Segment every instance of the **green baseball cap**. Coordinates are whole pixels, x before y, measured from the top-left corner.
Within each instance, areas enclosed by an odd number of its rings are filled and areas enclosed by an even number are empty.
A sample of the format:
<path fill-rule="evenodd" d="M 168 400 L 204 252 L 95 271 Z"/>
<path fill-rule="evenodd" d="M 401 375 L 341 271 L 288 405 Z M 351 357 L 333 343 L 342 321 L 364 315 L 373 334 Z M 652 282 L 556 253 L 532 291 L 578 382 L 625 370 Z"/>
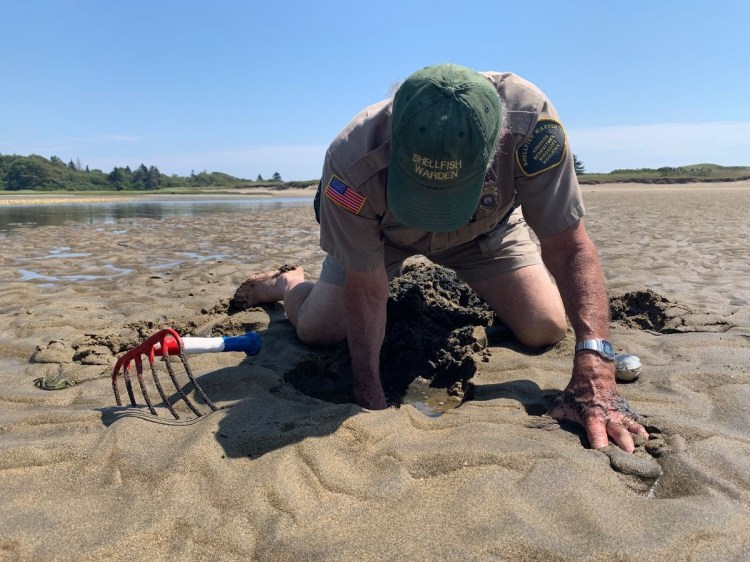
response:
<path fill-rule="evenodd" d="M 416 71 L 400 86 L 394 98 L 392 118 L 392 144 L 387 183 L 388 206 L 398 221 L 411 228 L 432 232 L 449 232 L 469 222 L 478 204 L 487 168 L 493 156 L 502 118 L 501 104 L 497 91 L 489 79 L 470 69 L 452 64 L 440 64 Z"/>

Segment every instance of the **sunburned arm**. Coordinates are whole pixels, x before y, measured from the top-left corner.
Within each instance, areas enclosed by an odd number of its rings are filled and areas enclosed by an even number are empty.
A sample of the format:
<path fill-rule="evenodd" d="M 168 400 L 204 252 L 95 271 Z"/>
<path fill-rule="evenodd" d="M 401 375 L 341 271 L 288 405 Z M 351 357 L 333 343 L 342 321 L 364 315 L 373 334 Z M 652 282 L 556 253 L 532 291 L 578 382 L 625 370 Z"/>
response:
<path fill-rule="evenodd" d="M 387 407 L 380 377 L 379 357 L 385 334 L 386 318 L 386 309 L 388 294 L 388 281 L 386 269 L 382 266 L 372 272 L 363 273 L 347 270 L 344 294 L 347 323 L 347 339 L 352 362 L 354 399 L 359 405 L 371 409 L 382 409 Z"/>
<path fill-rule="evenodd" d="M 607 447 L 609 437 L 623 449 L 629 452 L 635 450 L 631 432 L 647 438 L 647 432 L 636 420 L 635 414 L 620 395 L 615 380 L 614 362 L 607 361 L 591 350 L 575 354 L 572 377 L 563 394 L 551 412 L 552 416 L 558 419 L 569 419 L 581 423 L 586 430 L 592 448 Z M 606 339 L 609 335 L 609 308 L 605 282 L 595 246 L 587 234 L 582 221 L 578 224 L 554 236 L 540 240 L 543 260 L 556 281 L 568 316 L 575 332 L 577 340 L 600 338 Z"/>
<path fill-rule="evenodd" d="M 596 338 L 607 338 L 609 334 L 609 323 L 608 300 L 604 278 L 595 246 L 589 237 L 582 222 L 554 236 L 540 240 L 543 260 L 557 283 L 568 316 L 578 340 Z"/>

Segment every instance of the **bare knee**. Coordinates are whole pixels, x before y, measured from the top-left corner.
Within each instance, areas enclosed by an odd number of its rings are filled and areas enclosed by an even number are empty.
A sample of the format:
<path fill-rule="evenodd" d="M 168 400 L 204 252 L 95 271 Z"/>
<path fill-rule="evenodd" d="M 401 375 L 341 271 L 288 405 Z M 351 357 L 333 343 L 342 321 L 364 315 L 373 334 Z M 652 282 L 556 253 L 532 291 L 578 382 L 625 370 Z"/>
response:
<path fill-rule="evenodd" d="M 567 330 L 567 324 L 564 315 L 561 318 L 547 317 L 537 319 L 515 329 L 514 333 L 518 340 L 524 345 L 530 347 L 544 347 L 553 345 L 559 342 L 566 336 Z"/>
<path fill-rule="evenodd" d="M 558 289 L 552 282 L 549 275 L 542 265 L 536 264 L 508 272 L 492 278 L 471 284 L 472 288 L 490 305 L 501 320 L 510 328 L 521 343 L 530 347 L 542 347 L 552 345 L 564 338 L 567 332 L 567 324 L 564 307 Z"/>
<path fill-rule="evenodd" d="M 345 327 L 341 327 L 329 324 L 325 325 L 318 323 L 310 323 L 302 321 L 297 323 L 296 330 L 298 339 L 303 343 L 313 346 L 326 346 L 338 344 L 345 340 L 346 336 Z"/>
<path fill-rule="evenodd" d="M 287 311 L 287 316 L 295 327 L 299 340 L 306 344 L 314 346 L 324 346 L 336 344 L 346 340 L 346 315 L 343 304 L 342 288 L 337 286 L 322 282 L 318 282 L 314 286 L 302 287 L 294 294 L 288 295 L 294 299 L 292 310 Z M 285 309 L 288 301 L 293 299 L 288 298 L 285 302 Z"/>

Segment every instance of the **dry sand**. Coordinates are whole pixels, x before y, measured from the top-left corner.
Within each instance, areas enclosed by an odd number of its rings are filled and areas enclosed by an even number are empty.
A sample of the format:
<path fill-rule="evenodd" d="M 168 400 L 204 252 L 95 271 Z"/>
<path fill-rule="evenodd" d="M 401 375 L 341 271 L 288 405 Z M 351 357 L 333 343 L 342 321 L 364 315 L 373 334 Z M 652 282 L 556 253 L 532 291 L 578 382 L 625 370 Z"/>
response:
<path fill-rule="evenodd" d="M 666 187 L 595 186 L 585 189 L 588 229 L 598 245 L 617 316 L 611 325 L 616 346 L 640 356 L 645 366 L 639 381 L 622 386 L 622 393 L 647 420 L 652 437 L 628 463 L 584 447 L 581 431 L 542 416 L 550 400 L 568 381 L 573 337 L 547 351 L 530 352 L 501 337 L 492 342 L 472 382 L 472 399 L 436 418 L 411 405 L 370 413 L 339 399 L 323 400 L 291 384 L 319 355 L 297 343 L 280 305 L 228 314 L 227 303 L 247 274 L 291 263 L 303 264 L 314 279 L 320 271 L 316 224 L 310 209 L 285 208 L 212 215 L 207 219 L 131 220 L 123 223 L 19 229 L 0 237 L 0 555 L 2 560 L 83 559 L 435 560 L 439 559 L 500 560 L 747 560 L 750 556 L 750 262 L 748 252 L 750 184 Z M 115 407 L 109 375 L 114 355 L 165 324 L 199 335 L 260 331 L 264 349 L 253 358 L 234 353 L 192 356 L 189 363 L 209 397 L 222 409 L 213 413 L 199 400 L 200 419 L 182 407 L 177 422 L 159 405 L 157 418 L 145 410 Z M 75 385 L 54 392 L 35 387 L 34 380 L 65 377 Z"/>

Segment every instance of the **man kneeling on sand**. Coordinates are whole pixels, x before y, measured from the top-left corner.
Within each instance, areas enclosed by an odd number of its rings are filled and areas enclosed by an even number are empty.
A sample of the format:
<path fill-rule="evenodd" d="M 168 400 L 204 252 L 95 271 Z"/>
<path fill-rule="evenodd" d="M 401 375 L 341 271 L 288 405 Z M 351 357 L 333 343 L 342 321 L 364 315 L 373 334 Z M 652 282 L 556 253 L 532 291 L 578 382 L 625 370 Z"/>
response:
<path fill-rule="evenodd" d="M 302 269 L 254 275 L 244 287 L 244 301 L 259 304 L 283 300 L 287 316 L 301 341 L 313 345 L 328 345 L 347 340 L 351 356 L 354 398 L 360 406 L 380 410 L 387 406 L 380 377 L 379 354 L 384 338 L 389 281 L 407 257 L 420 254 L 452 270 L 479 294 L 524 345 L 535 347 L 555 344 L 566 335 L 568 317 L 577 338 L 571 379 L 550 413 L 553 417 L 582 423 L 593 448 L 607 447 L 610 438 L 625 451 L 634 451 L 633 433 L 648 437 L 616 386 L 613 345 L 609 342 L 609 309 L 603 274 L 595 247 L 583 224 L 584 206 L 565 132 L 551 101 L 535 86 L 512 73 L 476 72 L 461 66 L 442 64 L 418 70 L 401 85 L 394 97 L 362 110 L 338 135 L 327 151 L 316 207 L 320 224 L 320 246 L 327 253 L 318 282 L 306 282 Z M 539 238 L 541 255 L 529 236 L 529 226 Z"/>

